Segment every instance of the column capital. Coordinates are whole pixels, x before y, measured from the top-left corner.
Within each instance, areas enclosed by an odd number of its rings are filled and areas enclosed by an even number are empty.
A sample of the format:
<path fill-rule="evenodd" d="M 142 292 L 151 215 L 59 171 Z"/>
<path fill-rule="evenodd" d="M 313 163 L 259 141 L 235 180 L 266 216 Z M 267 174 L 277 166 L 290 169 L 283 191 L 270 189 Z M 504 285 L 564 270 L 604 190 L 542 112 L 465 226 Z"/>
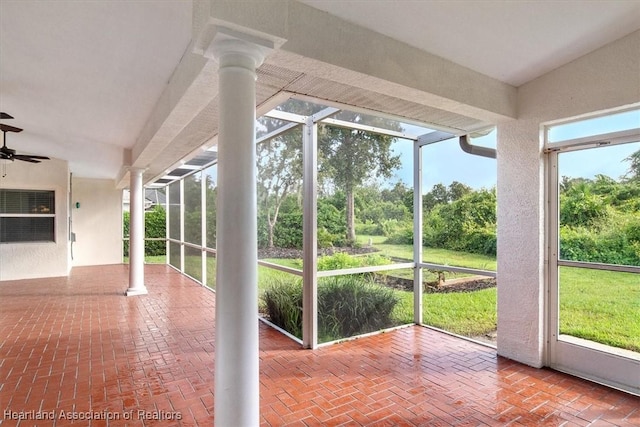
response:
<path fill-rule="evenodd" d="M 146 168 L 144 168 L 131 166 L 127 168 L 127 169 L 130 174 L 139 175 L 143 175 L 146 170 Z"/>
<path fill-rule="evenodd" d="M 207 58 L 216 60 L 220 63 L 220 67 L 231 66 L 237 66 L 254 69 L 260 66 L 268 54 L 275 49 L 279 48 L 283 44 L 285 40 L 268 36 L 263 34 L 257 35 L 241 31 L 210 23 L 202 33 L 196 44 L 195 52 L 201 54 Z"/>

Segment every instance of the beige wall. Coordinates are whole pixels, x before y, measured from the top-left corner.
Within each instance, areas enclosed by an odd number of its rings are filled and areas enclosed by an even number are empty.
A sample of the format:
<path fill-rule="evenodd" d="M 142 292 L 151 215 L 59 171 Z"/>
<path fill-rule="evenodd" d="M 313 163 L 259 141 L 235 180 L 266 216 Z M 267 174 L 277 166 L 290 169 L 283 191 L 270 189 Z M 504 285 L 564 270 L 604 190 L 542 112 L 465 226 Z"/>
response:
<path fill-rule="evenodd" d="M 545 293 L 547 283 L 545 257 L 546 196 L 545 191 L 545 156 L 542 150 L 542 131 L 544 123 L 632 105 L 640 105 L 640 30 L 524 85 L 518 89 L 518 119 L 498 125 L 498 268 L 499 280 L 498 303 L 498 354 L 535 366 L 545 365 L 546 318 Z"/>
<path fill-rule="evenodd" d="M 122 190 L 116 189 L 114 180 L 73 178 L 72 183 L 72 230 L 76 236 L 76 240 L 73 244 L 73 266 L 116 264 L 122 262 Z M 79 202 L 79 209 L 75 206 Z"/>
<path fill-rule="evenodd" d="M 0 280 L 12 280 L 32 278 L 66 276 L 70 270 L 68 231 L 68 204 L 69 174 L 67 162 L 58 160 L 49 160 L 38 164 L 34 164 L 18 161 L 7 164 L 6 176 L 0 179 L 0 188 L 32 190 L 55 190 L 55 211 L 56 243 L 34 243 L 0 244 Z"/>
<path fill-rule="evenodd" d="M 117 189 L 113 180 L 74 178 L 72 184 L 73 198 L 69 202 L 69 174 L 67 162 L 56 160 L 49 160 L 36 165 L 17 161 L 7 165 L 7 176 L 0 179 L 0 188 L 35 190 L 54 190 L 56 199 L 56 243 L 36 243 L 0 244 L 0 280 L 13 280 L 65 276 L 69 274 L 72 266 L 113 264 L 122 263 L 122 191 Z M 69 204 L 73 206 L 71 214 L 73 230 L 76 234 L 76 241 L 72 249 L 69 239 Z M 75 207 L 76 202 L 80 203 L 80 208 Z"/>

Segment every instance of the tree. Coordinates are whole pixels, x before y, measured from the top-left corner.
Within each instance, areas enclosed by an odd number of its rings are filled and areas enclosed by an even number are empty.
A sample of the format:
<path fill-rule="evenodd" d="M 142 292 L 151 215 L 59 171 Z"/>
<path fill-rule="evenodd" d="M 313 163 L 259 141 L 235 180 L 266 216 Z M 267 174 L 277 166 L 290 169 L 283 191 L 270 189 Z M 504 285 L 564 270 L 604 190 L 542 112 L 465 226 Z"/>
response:
<path fill-rule="evenodd" d="M 427 212 L 431 211 L 434 207 L 440 204 L 446 204 L 449 200 L 449 196 L 448 191 L 446 186 L 441 183 L 438 183 L 433 186 L 431 190 L 423 196 L 423 209 Z"/>
<path fill-rule="evenodd" d="M 274 232 L 279 216 L 281 205 L 288 195 L 299 190 L 302 177 L 302 171 L 301 134 L 300 129 L 294 129 L 286 135 L 266 141 L 257 145 L 258 183 L 258 203 L 262 208 L 267 221 L 268 241 L 268 248 L 274 248 Z"/>
<path fill-rule="evenodd" d="M 448 201 L 455 201 L 472 192 L 472 188 L 464 184 L 457 181 L 453 181 L 448 188 Z"/>
<path fill-rule="evenodd" d="M 451 250 L 490 255 L 496 255 L 496 195 L 495 188 L 489 189 L 471 190 L 460 198 L 449 203 L 439 203 L 425 215 L 423 229 L 423 244 L 428 247 L 437 247 Z"/>
<path fill-rule="evenodd" d="M 638 150 L 623 160 L 630 163 L 630 167 L 624 177 L 629 181 L 636 181 L 640 182 L 640 150 Z"/>
<path fill-rule="evenodd" d="M 332 181 L 335 187 L 344 190 L 346 207 L 345 212 L 347 242 L 351 243 L 355 241 L 355 219 L 354 190 L 373 176 L 388 178 L 392 177 L 392 172 L 400 166 L 400 157 L 392 154 L 391 145 L 395 139 L 390 136 L 376 134 L 362 130 L 350 129 L 325 125 L 319 137 L 318 145 L 319 149 L 319 173 L 324 178 Z M 397 123 L 384 119 L 366 116 L 351 112 L 343 112 L 338 118 L 359 124 L 365 124 L 398 131 L 402 129 Z"/>
<path fill-rule="evenodd" d="M 257 188 L 258 206 L 267 223 L 267 244 L 269 248 L 274 248 L 274 234 L 279 218 L 282 204 L 290 194 L 300 191 L 300 185 L 302 181 L 302 134 L 299 126 L 267 141 L 257 144 Z M 306 102 L 292 99 L 277 108 L 280 110 L 302 115 L 308 115 L 313 113 L 314 105 Z M 263 116 L 259 121 L 257 136 L 265 135 L 285 125 L 282 121 Z"/>
<path fill-rule="evenodd" d="M 217 230 L 216 231 L 217 219 L 217 165 L 214 165 L 206 170 L 205 177 L 206 218 L 207 229 L 206 230 L 206 241 L 207 247 L 214 248 L 216 247 Z"/>
<path fill-rule="evenodd" d="M 592 180 L 582 180 L 574 183 L 565 191 L 560 195 L 560 223 L 564 225 L 589 227 L 594 225 L 596 221 L 606 217 L 607 215 L 606 203 L 602 196 L 595 194 L 592 190 L 594 185 Z"/>

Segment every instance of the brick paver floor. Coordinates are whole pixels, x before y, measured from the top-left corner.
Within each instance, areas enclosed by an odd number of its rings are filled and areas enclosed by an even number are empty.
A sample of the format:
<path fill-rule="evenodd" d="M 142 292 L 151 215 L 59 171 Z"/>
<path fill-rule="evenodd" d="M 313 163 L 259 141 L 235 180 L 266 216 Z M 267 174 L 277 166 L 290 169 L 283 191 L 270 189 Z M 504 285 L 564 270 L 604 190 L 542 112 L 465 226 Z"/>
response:
<path fill-rule="evenodd" d="M 128 282 L 126 265 L 74 268 L 71 277 L 0 282 L 0 425 L 4 426 L 87 426 L 212 426 L 214 419 L 214 318 L 215 294 L 164 265 L 147 265 L 145 271 L 149 296 L 123 297 Z M 260 327 L 261 419 L 263 426 L 298 425 L 474 426 L 515 425 L 588 426 L 640 426 L 640 398 L 546 369 L 538 370 L 496 356 L 495 350 L 422 327 L 415 326 L 309 351 L 262 323 Z"/>

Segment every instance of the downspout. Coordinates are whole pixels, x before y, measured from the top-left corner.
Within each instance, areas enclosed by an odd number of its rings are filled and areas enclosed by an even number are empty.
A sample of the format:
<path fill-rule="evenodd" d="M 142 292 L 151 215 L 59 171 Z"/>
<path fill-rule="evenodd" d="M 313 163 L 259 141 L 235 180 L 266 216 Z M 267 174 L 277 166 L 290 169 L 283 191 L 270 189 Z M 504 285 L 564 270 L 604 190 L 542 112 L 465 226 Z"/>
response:
<path fill-rule="evenodd" d="M 475 145 L 470 144 L 468 140 L 468 135 L 461 135 L 459 138 L 459 145 L 463 151 L 469 154 L 495 159 L 497 156 L 497 149 L 491 148 Z"/>

